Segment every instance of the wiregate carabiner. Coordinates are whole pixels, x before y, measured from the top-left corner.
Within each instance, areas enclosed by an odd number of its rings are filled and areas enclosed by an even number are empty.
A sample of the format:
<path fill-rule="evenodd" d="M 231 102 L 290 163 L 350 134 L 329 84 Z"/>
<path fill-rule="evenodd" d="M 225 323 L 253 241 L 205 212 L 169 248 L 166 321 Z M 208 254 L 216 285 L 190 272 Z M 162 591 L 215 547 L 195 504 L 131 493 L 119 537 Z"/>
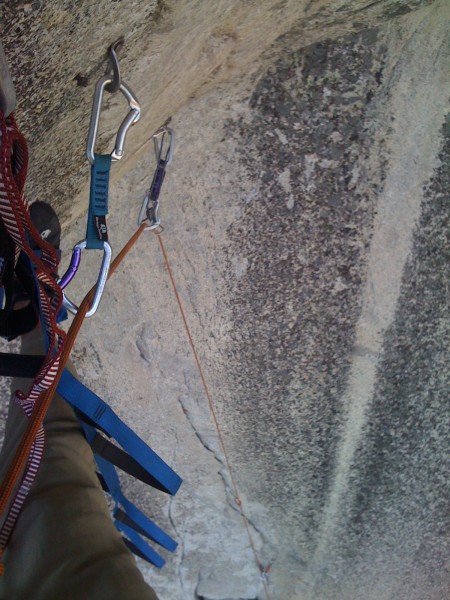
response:
<path fill-rule="evenodd" d="M 95 293 L 90 308 L 84 317 L 91 317 L 96 311 L 99 305 L 106 283 L 108 277 L 112 254 L 112 249 L 108 242 L 103 242 L 103 258 L 96 285 Z M 70 265 L 64 276 L 57 282 L 63 290 L 70 282 L 75 274 L 80 262 L 81 252 L 86 248 L 87 240 L 83 240 L 74 245 L 72 259 Z M 70 312 L 75 315 L 78 311 L 79 307 L 74 303 L 63 293 L 63 306 Z"/>
<path fill-rule="evenodd" d="M 129 87 L 121 80 L 119 87 L 120 92 L 124 95 L 127 100 L 130 110 L 122 122 L 118 130 L 114 149 L 111 154 L 112 160 L 116 161 L 122 159 L 126 136 L 130 127 L 139 120 L 141 112 L 139 102 Z M 96 85 L 92 109 L 86 152 L 88 161 L 93 165 L 95 161 L 95 144 L 97 139 L 103 94 L 108 85 L 112 84 L 115 80 L 110 76 L 104 76 L 98 81 Z"/>
<path fill-rule="evenodd" d="M 16 97 L 14 85 L 9 71 L 6 57 L 0 40 L 0 109 L 6 119 L 10 113 L 14 111 L 16 103 Z"/>
<path fill-rule="evenodd" d="M 173 158 L 175 137 L 174 131 L 170 127 L 163 126 L 152 136 L 157 164 L 153 177 L 151 185 L 144 199 L 138 219 L 138 228 L 146 219 L 151 224 L 144 229 L 147 231 L 156 229 L 161 226 L 161 221 L 159 217 L 159 198 L 166 173 L 166 169 L 171 163 Z M 166 134 L 168 137 L 168 146 L 167 151 L 164 146 Z"/>

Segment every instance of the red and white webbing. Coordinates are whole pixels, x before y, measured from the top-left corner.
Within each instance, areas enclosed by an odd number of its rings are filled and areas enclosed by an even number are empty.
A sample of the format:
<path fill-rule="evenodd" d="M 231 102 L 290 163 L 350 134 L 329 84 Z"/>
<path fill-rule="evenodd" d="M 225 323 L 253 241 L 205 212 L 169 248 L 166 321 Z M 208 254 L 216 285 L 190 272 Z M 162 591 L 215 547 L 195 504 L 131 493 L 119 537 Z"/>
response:
<path fill-rule="evenodd" d="M 34 267 L 40 301 L 42 325 L 47 333 L 49 344 L 49 351 L 27 395 L 18 389 L 15 394 L 15 401 L 21 406 L 29 419 L 43 392 L 50 387 L 56 376 L 66 335 L 56 324 L 56 316 L 62 304 L 62 293 L 51 274 L 57 272 L 59 257 L 55 249 L 42 238 L 31 222 L 24 192 L 28 161 L 28 151 L 25 139 L 18 129 L 12 114 L 6 120 L 0 111 L 0 217 L 8 233 L 16 244 L 16 258 L 21 250 L 27 255 Z M 42 425 L 35 439 L 20 483 L 13 499 L 8 508 L 8 513 L 0 531 L 0 554 L 5 547 L 29 490 L 37 474 L 44 450 L 44 431 Z M 37 257 L 29 245 L 30 240 L 41 250 L 41 258 Z"/>

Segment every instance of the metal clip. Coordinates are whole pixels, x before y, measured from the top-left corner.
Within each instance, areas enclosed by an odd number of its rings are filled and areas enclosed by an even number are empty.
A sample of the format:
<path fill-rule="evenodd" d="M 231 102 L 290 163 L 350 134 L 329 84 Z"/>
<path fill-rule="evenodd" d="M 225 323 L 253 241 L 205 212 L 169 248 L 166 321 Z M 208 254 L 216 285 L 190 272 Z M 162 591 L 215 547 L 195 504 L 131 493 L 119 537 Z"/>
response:
<path fill-rule="evenodd" d="M 6 57 L 0 40 L 0 109 L 3 113 L 5 118 L 14 110 L 16 103 L 16 97 L 14 85 L 9 71 Z"/>
<path fill-rule="evenodd" d="M 95 313 L 98 307 L 107 281 L 112 254 L 111 246 L 107 242 L 103 242 L 103 248 L 104 252 L 101 266 L 96 285 L 94 297 L 89 310 L 85 316 L 90 317 Z M 86 240 L 82 240 L 74 246 L 72 258 L 69 268 L 65 275 L 59 281 L 59 286 L 63 289 L 69 284 L 76 272 L 80 263 L 81 253 L 86 247 Z M 79 308 L 63 293 L 63 304 L 66 309 L 73 314 L 77 313 Z"/>
<path fill-rule="evenodd" d="M 127 99 L 130 110 L 118 129 L 114 150 L 111 154 L 113 160 L 119 160 L 123 155 L 125 140 L 129 128 L 139 120 L 141 112 L 139 102 L 130 89 L 122 80 L 118 88 Z M 94 164 L 95 160 L 95 144 L 97 139 L 103 94 L 108 85 L 114 83 L 114 79 L 109 76 L 104 76 L 97 82 L 94 97 L 86 152 L 89 163 Z"/>
<path fill-rule="evenodd" d="M 164 180 L 166 169 L 171 163 L 173 158 L 175 136 L 174 132 L 171 128 L 163 126 L 152 136 L 157 164 L 153 177 L 151 185 L 144 199 L 138 219 L 138 227 L 146 220 L 150 222 L 149 226 L 145 228 L 146 231 L 153 230 L 161 226 L 161 221 L 159 217 L 159 198 Z M 168 145 L 167 150 L 165 147 L 166 136 L 168 136 Z"/>

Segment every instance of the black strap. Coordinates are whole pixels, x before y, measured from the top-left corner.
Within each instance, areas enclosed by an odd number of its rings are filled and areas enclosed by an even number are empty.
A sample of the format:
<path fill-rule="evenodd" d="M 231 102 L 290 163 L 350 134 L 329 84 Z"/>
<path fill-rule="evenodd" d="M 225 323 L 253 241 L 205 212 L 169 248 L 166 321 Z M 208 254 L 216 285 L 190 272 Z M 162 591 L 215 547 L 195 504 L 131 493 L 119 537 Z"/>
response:
<path fill-rule="evenodd" d="M 91 445 L 93 452 L 127 473 L 149 485 L 166 493 L 167 489 L 153 477 L 136 461 L 125 451 L 118 447 L 98 433 L 97 433 Z"/>
<path fill-rule="evenodd" d="M 121 509 L 119 507 L 114 513 L 114 518 L 124 524 L 133 529 L 138 533 L 152 540 L 154 539 L 130 517 Z"/>
<path fill-rule="evenodd" d="M 0 286 L 2 286 L 4 290 L 4 300 L 2 309 L 0 311 L 0 326 L 6 320 L 12 307 L 13 299 L 14 272 L 15 254 L 15 245 L 14 243 L 7 233 L 2 221 L 0 219 Z"/>
<path fill-rule="evenodd" d="M 15 276 L 22 286 L 25 296 L 30 299 L 30 303 L 24 308 L 17 310 L 11 310 L 14 299 L 14 289 L 8 290 L 5 285 L 6 300 L 7 304 L 4 309 L 4 317 L 0 322 L 0 336 L 8 339 L 9 341 L 32 330 L 37 325 L 39 318 L 39 311 L 37 307 L 37 300 L 35 283 L 34 278 L 28 267 L 19 259 L 15 268 Z"/>
<path fill-rule="evenodd" d="M 114 518 L 124 524 L 133 529 L 138 533 L 148 538 L 148 539 L 152 539 L 144 529 L 143 529 L 121 509 L 117 508 L 114 514 Z M 148 562 L 149 561 L 148 557 L 144 555 L 134 543 L 124 536 L 122 538 L 127 547 L 136 555 Z M 103 476 L 100 472 L 96 472 L 97 476 L 100 482 L 102 488 L 105 493 L 110 493 L 109 488 Z"/>
<path fill-rule="evenodd" d="M 0 353 L 0 376 L 13 377 L 22 377 L 34 379 L 42 366 L 45 356 L 29 355 L 21 355 L 5 353 Z"/>

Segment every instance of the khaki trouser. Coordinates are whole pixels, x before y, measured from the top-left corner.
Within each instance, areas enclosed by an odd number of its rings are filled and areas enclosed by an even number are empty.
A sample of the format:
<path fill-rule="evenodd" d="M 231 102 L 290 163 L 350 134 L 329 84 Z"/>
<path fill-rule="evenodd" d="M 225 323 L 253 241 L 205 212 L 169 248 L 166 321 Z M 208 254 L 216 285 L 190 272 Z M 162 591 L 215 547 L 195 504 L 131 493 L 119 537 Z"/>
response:
<path fill-rule="evenodd" d="M 43 462 L 16 524 L 4 557 L 5 571 L 0 580 L 0 600 L 157 600 L 155 593 L 145 582 L 135 563 L 134 557 L 127 548 L 112 522 L 106 502 L 95 472 L 93 454 L 81 431 L 73 411 L 61 397 L 56 394 L 45 420 L 46 441 Z M 3 478 L 7 467 L 26 425 L 26 418 L 15 402 L 10 402 L 4 446 L 0 458 L 1 477 Z M 22 352 L 28 354 L 42 354 L 40 330 L 36 330 L 22 338 Z M 28 390 L 31 380 L 13 380 L 12 389 Z"/>

